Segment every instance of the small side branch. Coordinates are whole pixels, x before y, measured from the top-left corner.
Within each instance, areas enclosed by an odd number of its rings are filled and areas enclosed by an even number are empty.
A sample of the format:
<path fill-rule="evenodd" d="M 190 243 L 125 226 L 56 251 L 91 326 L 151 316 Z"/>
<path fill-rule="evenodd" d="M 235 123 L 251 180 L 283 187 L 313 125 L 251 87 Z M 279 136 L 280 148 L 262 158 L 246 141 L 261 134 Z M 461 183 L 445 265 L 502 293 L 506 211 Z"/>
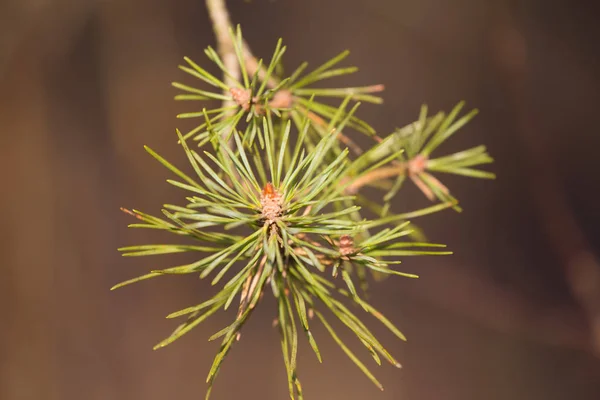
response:
<path fill-rule="evenodd" d="M 352 194 L 357 192 L 364 186 L 372 182 L 389 178 L 397 176 L 400 174 L 404 173 L 404 165 L 399 165 L 401 166 L 385 167 L 380 168 L 372 171 L 361 176 L 353 181 L 346 189 L 346 193 Z"/>

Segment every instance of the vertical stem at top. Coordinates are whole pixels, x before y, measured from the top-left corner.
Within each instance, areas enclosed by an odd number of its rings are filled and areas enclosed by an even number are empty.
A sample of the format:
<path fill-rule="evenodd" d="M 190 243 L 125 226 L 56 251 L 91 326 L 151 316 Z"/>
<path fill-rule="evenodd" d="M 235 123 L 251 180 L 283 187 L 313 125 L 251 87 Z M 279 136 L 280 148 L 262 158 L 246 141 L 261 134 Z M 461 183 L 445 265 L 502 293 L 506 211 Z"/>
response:
<path fill-rule="evenodd" d="M 225 4 L 225 0 L 206 0 L 206 4 L 213 27 L 217 42 L 217 50 L 229 75 L 224 74 L 224 83 L 229 87 L 235 87 L 235 81 L 239 81 L 240 77 L 240 70 L 232 38 L 229 32 L 232 25 L 230 19 L 228 11 Z M 224 107 L 234 107 L 236 103 L 232 100 L 224 100 Z M 224 94 L 229 95 L 229 93 Z"/>

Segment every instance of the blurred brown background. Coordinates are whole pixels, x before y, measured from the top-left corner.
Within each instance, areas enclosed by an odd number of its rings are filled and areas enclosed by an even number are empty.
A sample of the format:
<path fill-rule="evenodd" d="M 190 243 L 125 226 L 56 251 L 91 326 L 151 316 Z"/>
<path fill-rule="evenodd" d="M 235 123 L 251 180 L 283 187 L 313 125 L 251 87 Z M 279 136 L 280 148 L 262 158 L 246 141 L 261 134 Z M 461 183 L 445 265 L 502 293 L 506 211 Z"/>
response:
<path fill-rule="evenodd" d="M 308 399 L 513 400 L 600 399 L 600 271 L 594 254 L 599 250 L 598 172 L 599 40 L 600 27 L 594 1 L 504 0 L 295 0 L 229 1 L 233 21 L 240 23 L 256 55 L 270 57 L 275 40 L 282 35 L 289 48 L 284 63 L 291 69 L 306 59 L 314 66 L 342 50 L 351 48 L 350 62 L 361 67 L 360 73 L 337 81 L 339 85 L 386 83 L 385 106 L 362 106 L 360 115 L 384 133 L 416 119 L 420 104 L 427 101 L 431 110 L 448 109 L 461 98 L 482 111 L 475 121 L 440 150 L 449 152 L 485 143 L 496 160 L 497 182 L 441 176 L 465 206 L 462 215 L 449 212 L 421 220 L 432 241 L 445 242 L 456 252 L 453 257 L 405 260 L 405 269 L 420 273 L 421 280 L 390 279 L 379 285 L 371 298 L 409 336 L 408 344 L 398 341 L 372 321 L 383 342 L 404 364 L 402 371 L 386 366 L 373 369 L 387 390 L 380 394 L 319 327 L 314 331 L 324 356 L 324 365 L 318 365 L 305 342 L 301 343 L 300 374 Z M 169 262 L 168 258 L 122 259 L 115 250 L 118 246 L 159 241 L 161 237 L 125 228 L 131 220 L 117 209 L 121 205 L 155 213 L 164 202 L 178 202 L 182 193 L 163 182 L 169 174 L 141 149 L 146 143 L 181 165 L 185 163 L 174 137 L 175 126 L 186 126 L 173 117 L 187 105 L 174 103 L 170 82 L 184 77 L 176 67 L 184 55 L 201 62 L 205 45 L 215 44 L 203 0 L 1 0 L 0 5 L 0 167 L 2 171 L 0 233 L 0 400 L 114 400 L 203 399 L 206 375 L 219 344 L 205 339 L 228 323 L 232 315 L 218 315 L 170 347 L 155 352 L 150 349 L 175 327 L 163 315 L 205 299 L 209 284 L 187 277 L 158 279 L 110 293 L 112 284 Z M 289 395 L 276 332 L 270 326 L 275 311 L 272 302 L 265 301 L 222 368 L 212 398 L 281 399 Z M 428 202 L 411 187 L 395 207 L 405 211 Z"/>

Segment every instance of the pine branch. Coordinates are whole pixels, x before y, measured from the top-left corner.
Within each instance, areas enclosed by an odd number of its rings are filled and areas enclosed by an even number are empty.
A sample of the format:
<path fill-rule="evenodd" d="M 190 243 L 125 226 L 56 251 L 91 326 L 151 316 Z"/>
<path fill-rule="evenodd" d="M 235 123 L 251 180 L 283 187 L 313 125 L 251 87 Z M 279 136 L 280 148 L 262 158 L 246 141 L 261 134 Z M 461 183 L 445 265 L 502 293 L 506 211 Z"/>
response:
<path fill-rule="evenodd" d="M 356 67 L 338 67 L 348 54 L 346 50 L 305 74 L 306 62 L 288 76 L 277 75 L 286 49 L 280 38 L 268 63 L 254 58 L 238 27 L 233 31 L 223 0 L 206 0 L 220 51 L 207 47 L 205 54 L 223 73 L 221 80 L 187 57 L 180 69 L 207 87 L 200 88 L 177 82 L 172 85 L 182 91 L 175 100 L 192 101 L 221 100 L 222 107 L 178 114 L 179 118 L 197 118 L 203 122 L 186 134 L 175 131 L 192 173 L 186 173 L 148 147 L 147 152 L 175 176 L 167 182 L 186 193 L 184 205 L 164 204 L 160 218 L 137 210 L 122 210 L 137 219 L 132 228 L 161 230 L 188 239 L 190 243 L 126 246 L 119 249 L 125 256 L 148 256 L 186 252 L 198 255 L 194 262 L 158 269 L 116 285 L 112 289 L 169 274 L 196 274 L 221 288 L 215 296 L 201 303 L 170 314 L 168 318 L 187 317 L 156 349 L 169 345 L 221 309 L 228 309 L 236 298 L 240 300 L 235 321 L 209 338 L 223 340 L 209 373 L 207 399 L 225 357 L 240 336 L 243 327 L 269 286 L 277 302 L 281 344 L 291 398 L 304 398 L 297 374 L 298 331 L 301 327 L 318 359 L 322 358 L 307 321 L 316 314 L 339 346 L 377 387 L 383 387 L 363 362 L 346 345 L 329 324 L 325 311 L 351 330 L 377 364 L 384 360 L 399 368 L 399 362 L 390 354 L 357 315 L 346 306 L 350 304 L 374 316 L 403 341 L 405 336 L 366 300 L 368 278 L 394 275 L 414 279 L 418 275 L 396 269 L 400 257 L 449 255 L 442 244 L 429 243 L 419 229 L 407 220 L 458 207 L 448 188 L 430 173 L 434 171 L 492 179 L 492 174 L 472 168 L 492 161 L 483 145 L 435 159 L 430 154 L 471 119 L 474 112 L 456 120 L 462 103 L 449 113 L 428 117 L 424 106 L 417 121 L 382 138 L 370 125 L 356 116 L 361 102 L 380 104 L 382 100 L 373 94 L 383 90 L 383 85 L 333 88 L 311 88 L 314 83 L 356 71 Z M 391 214 L 390 206 L 407 176 L 432 200 L 439 199 L 440 203 L 407 213 Z M 380 202 L 366 199 L 360 191 L 367 184 L 386 191 Z M 363 151 L 350 136 L 351 131 L 367 135 L 375 144 Z M 316 100 L 321 97 L 341 100 L 336 107 Z M 364 205 L 376 216 L 367 219 L 360 206 Z M 189 145 L 192 140 L 198 143 L 197 150 Z"/>

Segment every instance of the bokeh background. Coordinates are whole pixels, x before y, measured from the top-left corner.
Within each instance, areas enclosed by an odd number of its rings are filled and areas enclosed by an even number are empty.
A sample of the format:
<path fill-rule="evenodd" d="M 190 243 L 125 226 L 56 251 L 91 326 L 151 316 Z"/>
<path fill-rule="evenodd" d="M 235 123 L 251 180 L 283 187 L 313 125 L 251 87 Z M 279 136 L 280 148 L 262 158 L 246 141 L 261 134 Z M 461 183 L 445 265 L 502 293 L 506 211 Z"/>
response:
<path fill-rule="evenodd" d="M 421 274 L 419 280 L 390 279 L 378 285 L 371 298 L 409 337 L 408 343 L 398 341 L 373 322 L 374 331 L 405 366 L 401 371 L 385 365 L 374 370 L 387 390 L 380 394 L 319 327 L 314 332 L 325 358 L 320 366 L 305 342 L 301 342 L 300 373 L 308 399 L 513 400 L 600 399 L 600 298 L 598 178 L 600 136 L 597 121 L 600 98 L 600 26 L 594 0 L 372 0 L 230 0 L 232 21 L 241 23 L 255 54 L 269 58 L 277 38 L 282 36 L 289 48 L 284 61 L 290 70 L 306 59 L 314 66 L 348 47 L 352 52 L 348 62 L 361 67 L 360 73 L 337 80 L 339 85 L 386 83 L 384 106 L 363 105 L 359 115 L 384 133 L 415 120 L 422 102 L 433 110 L 448 109 L 462 98 L 482 113 L 441 150 L 449 152 L 485 143 L 497 162 L 490 167 L 499 175 L 494 183 L 450 176 L 444 179 L 466 209 L 461 215 L 449 211 L 420 220 L 431 240 L 449 244 L 455 256 L 405 260 L 405 269 Z M 156 352 L 150 349 L 175 327 L 163 315 L 205 299 L 210 285 L 189 277 L 156 279 L 111 293 L 108 289 L 116 282 L 169 263 L 168 258 L 121 259 L 116 247 L 161 240 L 151 234 L 127 229 L 130 218 L 119 211 L 120 205 L 157 213 L 162 203 L 178 201 L 182 193 L 164 182 L 169 174 L 142 150 L 146 143 L 181 165 L 186 163 L 175 141 L 174 127 L 184 125 L 173 117 L 187 106 L 175 103 L 170 82 L 184 77 L 176 67 L 184 55 L 202 61 L 204 47 L 215 42 L 203 0 L 1 0 L 0 5 L 0 353 L 0 400 L 143 400 L 204 398 L 206 375 L 219 344 L 205 340 L 229 322 L 232 315 L 219 314 L 171 346 Z M 222 369 L 213 393 L 213 399 L 286 399 L 287 385 L 276 331 L 270 327 L 275 311 L 273 302 L 265 301 L 255 314 Z M 417 190 L 409 186 L 394 208 L 399 211 L 429 204 Z"/>

